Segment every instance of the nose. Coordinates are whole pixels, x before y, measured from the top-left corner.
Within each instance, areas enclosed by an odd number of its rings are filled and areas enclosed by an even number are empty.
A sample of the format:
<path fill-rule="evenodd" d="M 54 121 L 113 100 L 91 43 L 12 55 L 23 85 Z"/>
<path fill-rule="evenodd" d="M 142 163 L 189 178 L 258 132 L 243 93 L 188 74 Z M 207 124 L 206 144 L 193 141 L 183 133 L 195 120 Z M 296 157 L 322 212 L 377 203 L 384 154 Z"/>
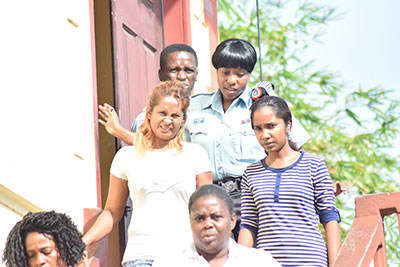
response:
<path fill-rule="evenodd" d="M 42 266 L 45 262 L 44 255 L 41 253 L 37 253 L 35 257 L 35 266 Z"/>
<path fill-rule="evenodd" d="M 180 70 L 177 74 L 177 79 L 180 81 L 182 81 L 186 79 L 187 78 L 186 74 L 184 70 Z"/>
<path fill-rule="evenodd" d="M 212 221 L 210 217 L 208 217 L 204 219 L 203 226 L 205 229 L 212 228 L 213 224 L 212 225 Z"/>
<path fill-rule="evenodd" d="M 262 138 L 266 139 L 270 138 L 270 131 L 266 129 L 265 128 L 262 132 Z"/>
<path fill-rule="evenodd" d="M 172 123 L 172 118 L 170 116 L 166 116 L 164 119 L 164 122 L 169 124 Z"/>
<path fill-rule="evenodd" d="M 227 82 L 231 85 L 232 85 L 236 84 L 237 80 L 237 79 L 236 75 L 232 75 L 234 74 L 230 75 L 229 75 L 227 79 Z"/>

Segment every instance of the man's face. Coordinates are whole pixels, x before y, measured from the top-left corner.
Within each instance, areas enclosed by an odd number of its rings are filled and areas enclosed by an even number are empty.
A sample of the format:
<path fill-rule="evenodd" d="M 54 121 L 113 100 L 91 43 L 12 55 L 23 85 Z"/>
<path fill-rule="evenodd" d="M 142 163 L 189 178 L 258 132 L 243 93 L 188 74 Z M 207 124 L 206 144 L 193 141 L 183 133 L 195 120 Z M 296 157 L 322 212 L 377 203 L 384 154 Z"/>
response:
<path fill-rule="evenodd" d="M 160 81 L 164 81 L 168 80 L 175 81 L 180 81 L 190 93 L 190 95 L 192 91 L 197 78 L 197 74 L 196 59 L 194 55 L 188 52 L 182 51 L 177 51 L 179 52 L 174 52 L 167 55 L 166 62 L 164 69 L 159 69 L 159 77 Z"/>
<path fill-rule="evenodd" d="M 229 239 L 231 235 L 231 231 L 234 227 L 236 222 L 236 215 L 230 215 L 227 205 L 220 199 L 214 196 L 203 196 L 194 203 L 191 209 L 190 216 L 190 220 L 193 237 L 196 248 L 199 253 L 204 256 L 214 256 L 229 248 L 228 247 Z"/>

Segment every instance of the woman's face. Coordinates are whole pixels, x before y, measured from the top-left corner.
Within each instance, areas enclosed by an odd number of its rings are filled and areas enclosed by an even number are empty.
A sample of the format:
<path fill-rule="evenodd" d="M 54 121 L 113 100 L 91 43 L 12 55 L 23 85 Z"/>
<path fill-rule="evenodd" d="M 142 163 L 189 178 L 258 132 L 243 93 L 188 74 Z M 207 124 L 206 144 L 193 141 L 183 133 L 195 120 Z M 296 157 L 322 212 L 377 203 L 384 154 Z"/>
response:
<path fill-rule="evenodd" d="M 52 236 L 45 235 L 41 233 L 36 232 L 32 232 L 27 235 L 25 241 L 25 245 L 26 253 L 28 261 L 28 266 L 31 267 L 39 266 L 54 267 L 58 267 L 63 266 L 62 261 L 55 242 L 51 237 Z"/>
<path fill-rule="evenodd" d="M 290 130 L 290 123 L 286 127 L 284 120 L 280 118 L 276 117 L 273 108 L 269 106 L 265 106 L 257 110 L 253 114 L 253 121 L 254 131 L 259 144 L 263 147 L 265 151 L 269 153 L 278 152 L 286 145 L 288 145 L 288 140 L 287 135 Z"/>
<path fill-rule="evenodd" d="M 166 96 L 168 97 L 161 98 L 160 102 L 154 108 L 152 112 L 147 115 L 147 116 L 150 121 L 150 125 L 152 130 L 154 134 L 154 142 L 152 146 L 153 149 L 160 149 L 168 145 L 169 141 L 173 139 L 177 134 L 180 129 L 183 125 L 183 119 L 182 104 L 175 98 L 171 96 Z"/>
<path fill-rule="evenodd" d="M 195 245 L 200 254 L 205 255 L 216 255 L 224 250 L 228 249 L 228 245 L 231 234 L 231 230 L 234 228 L 236 221 L 235 215 L 231 216 L 226 204 L 218 198 L 214 196 L 203 196 L 196 201 L 191 208 L 190 217 L 190 222 Z"/>
<path fill-rule="evenodd" d="M 251 74 L 247 70 L 240 68 L 224 68 L 222 67 L 217 69 L 217 78 L 219 87 L 222 94 L 224 103 L 227 102 L 230 104 L 234 101 L 233 100 L 240 96 L 246 87 Z"/>

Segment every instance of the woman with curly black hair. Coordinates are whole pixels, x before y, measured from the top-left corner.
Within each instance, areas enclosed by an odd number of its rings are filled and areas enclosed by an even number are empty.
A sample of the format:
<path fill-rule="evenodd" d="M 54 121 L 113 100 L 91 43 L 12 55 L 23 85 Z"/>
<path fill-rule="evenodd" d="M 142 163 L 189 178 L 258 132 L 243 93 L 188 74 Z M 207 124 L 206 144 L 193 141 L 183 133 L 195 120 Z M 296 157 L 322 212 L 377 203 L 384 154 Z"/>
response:
<path fill-rule="evenodd" d="M 82 240 L 82 235 L 78 230 L 76 226 L 69 216 L 61 213 L 57 213 L 53 211 L 47 212 L 29 213 L 24 216 L 22 220 L 17 223 L 9 233 L 3 255 L 3 262 L 7 266 L 17 267 L 48 266 L 74 266 L 81 262 L 84 257 L 86 247 Z"/>

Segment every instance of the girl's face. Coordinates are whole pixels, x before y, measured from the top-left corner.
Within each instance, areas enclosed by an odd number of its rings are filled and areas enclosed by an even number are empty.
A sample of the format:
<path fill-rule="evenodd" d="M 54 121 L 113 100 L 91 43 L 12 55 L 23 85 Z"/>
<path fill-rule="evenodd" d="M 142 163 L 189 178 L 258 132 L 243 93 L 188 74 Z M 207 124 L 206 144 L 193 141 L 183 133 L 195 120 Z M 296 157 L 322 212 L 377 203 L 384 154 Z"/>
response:
<path fill-rule="evenodd" d="M 240 96 L 246 87 L 251 74 L 247 70 L 240 68 L 224 68 L 222 67 L 217 69 L 217 78 L 219 87 L 223 97 L 223 101 L 226 102 L 232 103 L 234 99 Z"/>
<path fill-rule="evenodd" d="M 180 102 L 175 98 L 171 96 L 168 96 L 161 99 L 159 103 L 154 108 L 152 112 L 147 115 L 147 117 L 150 121 L 150 125 L 152 130 L 154 134 L 154 142 L 152 148 L 156 149 L 160 149 L 168 145 L 169 141 L 173 139 L 177 134 L 180 129 L 183 125 L 183 117 L 182 106 Z"/>
<path fill-rule="evenodd" d="M 257 139 L 259 143 L 264 149 L 268 154 L 275 152 L 279 152 L 282 148 L 289 145 L 287 136 L 290 130 L 290 123 L 286 127 L 284 120 L 280 118 L 276 117 L 275 113 L 273 108 L 269 106 L 265 106 L 257 110 L 253 113 L 253 121 L 254 131 Z"/>
<path fill-rule="evenodd" d="M 63 266 L 61 258 L 54 240 L 45 235 L 41 233 L 35 232 L 31 232 L 26 236 L 25 243 L 26 253 L 28 261 L 28 267 L 42 266 L 51 267 L 56 267 Z"/>

